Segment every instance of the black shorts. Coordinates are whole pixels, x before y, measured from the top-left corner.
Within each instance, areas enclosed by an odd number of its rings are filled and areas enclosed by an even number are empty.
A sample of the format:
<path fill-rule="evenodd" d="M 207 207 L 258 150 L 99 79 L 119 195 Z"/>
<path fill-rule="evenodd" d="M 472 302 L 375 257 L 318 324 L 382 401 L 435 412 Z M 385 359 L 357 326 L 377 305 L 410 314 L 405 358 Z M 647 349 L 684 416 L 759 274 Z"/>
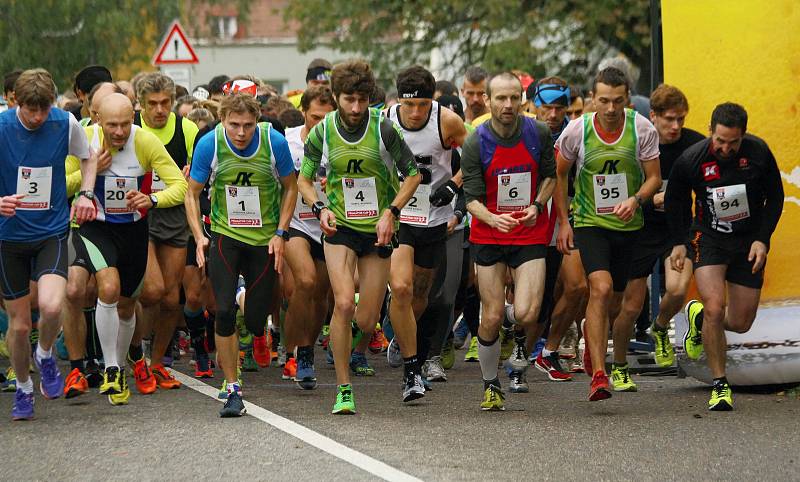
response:
<path fill-rule="evenodd" d="M 168 245 L 173 247 L 182 248 L 187 247 L 190 236 L 190 231 L 188 227 L 188 222 L 186 217 L 185 206 L 181 204 L 173 207 L 151 209 L 148 213 L 149 234 L 150 240 L 155 243 Z"/>
<path fill-rule="evenodd" d="M 613 288 L 615 292 L 624 292 L 628 281 L 632 260 L 632 252 L 631 247 L 637 243 L 638 231 L 617 231 L 596 227 L 576 227 L 574 231 L 574 242 L 576 247 L 580 251 L 582 263 L 587 276 L 596 271 L 605 271 L 610 273 L 613 281 Z"/>
<path fill-rule="evenodd" d="M 629 272 L 629 280 L 647 278 L 653 271 L 656 262 L 663 263 L 670 255 L 673 245 L 671 238 L 663 232 L 659 237 L 652 233 L 645 233 L 640 230 L 640 234 L 633 248 L 633 253 L 631 265 Z"/>
<path fill-rule="evenodd" d="M 499 263 L 503 263 L 514 270 L 526 262 L 537 259 L 542 259 L 546 258 L 547 250 L 547 246 L 543 245 L 507 245 L 485 244 L 471 244 L 471 256 L 477 265 L 482 266 L 491 266 Z"/>
<path fill-rule="evenodd" d="M 724 236 L 705 233 L 696 230 L 687 246 L 687 256 L 693 263 L 694 270 L 702 266 L 719 265 L 727 265 L 726 281 L 754 289 L 761 289 L 764 281 L 764 269 L 754 274 L 752 272 L 753 263 L 747 260 L 753 239 L 746 237 L 734 238 L 729 235 Z"/>
<path fill-rule="evenodd" d="M 196 248 L 196 243 L 193 236 L 190 235 L 187 242 L 186 262 L 185 266 L 193 266 L 197 267 Z M 209 225 L 201 221 L 201 227 L 204 235 L 207 239 L 211 239 L 210 229 L 210 225 Z M 206 266 L 208 263 L 208 257 L 206 254 Z"/>
<path fill-rule="evenodd" d="M 148 257 L 148 221 L 144 219 L 130 223 L 108 223 L 100 221 L 94 221 L 83 224 L 79 229 L 79 236 L 73 236 L 73 240 L 76 256 L 73 266 L 82 266 L 91 273 L 95 273 L 103 269 L 113 267 L 118 269 L 120 281 L 120 295 L 127 298 L 136 297 L 140 291 L 146 268 Z"/>
<path fill-rule="evenodd" d="M 414 250 L 414 264 L 422 268 L 429 269 L 436 268 L 446 256 L 447 223 L 432 227 L 413 226 L 401 223 L 398 233 L 398 238 L 399 244 L 403 244 L 411 246 Z"/>
<path fill-rule="evenodd" d="M 68 247 L 67 242 L 68 232 L 53 236 L 37 241 L 26 242 L 0 241 L 0 291 L 4 299 L 11 300 L 21 298 L 28 295 L 30 291 L 30 281 L 38 281 L 44 274 L 54 274 L 67 278 Z"/>
<path fill-rule="evenodd" d="M 324 235 L 324 243 L 334 245 L 343 245 L 352 250 L 360 258 L 375 253 L 379 258 L 384 259 L 391 257 L 394 247 L 398 246 L 396 233 L 393 237 L 390 245 L 380 246 L 375 246 L 377 239 L 377 235 L 364 233 L 343 226 L 338 228 L 335 234 L 329 237 Z"/>
<path fill-rule="evenodd" d="M 324 262 L 325 260 L 324 250 L 320 240 L 314 240 L 311 236 L 304 232 L 295 228 L 288 228 L 290 238 L 300 237 L 306 240 L 309 244 L 310 248 L 310 252 L 312 259 Z"/>

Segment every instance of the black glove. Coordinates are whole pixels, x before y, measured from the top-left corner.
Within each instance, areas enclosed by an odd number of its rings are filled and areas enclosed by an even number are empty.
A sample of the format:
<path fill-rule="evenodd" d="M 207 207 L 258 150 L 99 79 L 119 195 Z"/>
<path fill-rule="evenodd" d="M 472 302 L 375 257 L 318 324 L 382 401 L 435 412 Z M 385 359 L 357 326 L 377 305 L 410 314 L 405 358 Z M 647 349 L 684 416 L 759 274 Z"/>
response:
<path fill-rule="evenodd" d="M 450 180 L 430 195 L 429 200 L 432 205 L 436 207 L 441 207 L 446 205 L 452 201 L 458 189 L 457 185 L 451 180 Z"/>

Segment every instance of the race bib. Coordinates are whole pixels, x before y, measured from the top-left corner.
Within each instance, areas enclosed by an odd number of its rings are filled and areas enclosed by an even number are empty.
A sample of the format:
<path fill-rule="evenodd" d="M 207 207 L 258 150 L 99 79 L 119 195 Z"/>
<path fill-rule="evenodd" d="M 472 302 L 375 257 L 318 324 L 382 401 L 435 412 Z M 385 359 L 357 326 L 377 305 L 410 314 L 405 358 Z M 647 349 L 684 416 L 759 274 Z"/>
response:
<path fill-rule="evenodd" d="M 342 182 L 345 205 L 345 214 L 347 219 L 359 219 L 375 217 L 378 215 L 378 205 L 375 178 L 370 176 L 369 178 L 343 178 Z"/>
<path fill-rule="evenodd" d="M 658 193 L 662 193 L 666 191 L 668 183 L 668 180 L 662 180 L 662 185 Z M 658 208 L 659 207 L 654 208 L 654 210 L 660 212 L 664 212 L 664 204 L 662 204 L 662 207 Z"/>
<path fill-rule="evenodd" d="M 497 195 L 497 208 L 498 212 L 515 212 L 524 210 L 531 204 L 531 172 L 520 173 L 500 174 L 497 179 L 498 184 Z"/>
<path fill-rule="evenodd" d="M 153 170 L 152 173 L 151 192 L 154 193 L 165 190 L 167 186 L 164 181 L 160 178 L 155 170 Z"/>
<path fill-rule="evenodd" d="M 228 225 L 231 227 L 262 227 L 262 221 L 258 186 L 238 186 L 226 185 L 225 188 L 228 219 Z"/>
<path fill-rule="evenodd" d="M 720 221 L 732 222 L 750 217 L 746 188 L 746 184 L 738 184 L 738 185 L 718 187 L 713 189 L 713 196 L 714 206 L 717 217 Z"/>
<path fill-rule="evenodd" d="M 17 189 L 15 193 L 25 195 L 17 209 L 22 210 L 46 210 L 50 208 L 52 177 L 52 167 L 49 166 L 37 168 L 20 166 L 18 170 Z"/>
<path fill-rule="evenodd" d="M 300 220 L 303 221 L 317 221 L 315 216 L 312 210 L 311 205 L 307 204 L 300 193 L 297 194 L 296 211 Z M 314 187 L 319 200 L 327 205 L 328 202 L 326 194 L 322 190 L 320 182 L 314 182 Z"/>
<path fill-rule="evenodd" d="M 431 193 L 431 185 L 424 185 L 420 184 L 412 197 L 401 211 L 399 220 L 404 223 L 422 226 L 427 226 L 429 221 L 430 213 L 430 202 L 429 198 Z"/>
<path fill-rule="evenodd" d="M 127 207 L 125 195 L 130 191 L 138 189 L 137 179 L 133 177 L 120 177 L 106 176 L 104 187 L 104 211 L 108 214 L 121 214 L 132 213 L 134 210 Z"/>
<path fill-rule="evenodd" d="M 627 185 L 626 173 L 615 174 L 593 175 L 593 185 L 596 214 L 601 215 L 611 214 L 615 206 L 629 197 Z"/>

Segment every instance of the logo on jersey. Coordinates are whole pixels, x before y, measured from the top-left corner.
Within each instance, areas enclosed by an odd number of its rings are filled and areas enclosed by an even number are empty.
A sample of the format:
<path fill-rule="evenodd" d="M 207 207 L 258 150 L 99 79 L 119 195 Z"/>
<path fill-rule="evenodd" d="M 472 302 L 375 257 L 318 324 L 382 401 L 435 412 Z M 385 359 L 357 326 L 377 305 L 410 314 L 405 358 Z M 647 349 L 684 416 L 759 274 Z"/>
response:
<path fill-rule="evenodd" d="M 351 178 L 345 178 L 345 185 L 348 189 L 352 189 L 354 186 L 354 180 Z"/>
<path fill-rule="evenodd" d="M 504 186 L 508 186 L 510 183 L 510 176 L 504 175 L 505 176 L 501 176 L 501 184 Z"/>
<path fill-rule="evenodd" d="M 125 179 L 120 179 L 118 178 L 114 181 L 116 181 L 117 188 L 122 189 L 125 187 Z"/>
<path fill-rule="evenodd" d="M 237 187 L 231 186 L 229 186 L 228 189 L 228 193 L 230 197 L 236 197 L 237 195 Z"/>
<path fill-rule="evenodd" d="M 747 158 L 740 158 L 739 161 L 739 168 L 742 169 L 747 169 L 749 166 L 749 162 Z"/>
<path fill-rule="evenodd" d="M 716 191 L 716 197 L 721 200 L 725 198 L 725 194 L 724 189 L 721 189 Z"/>
<path fill-rule="evenodd" d="M 604 186 L 605 184 L 605 177 L 603 176 L 599 176 L 599 174 L 596 178 L 596 182 L 598 186 Z"/>
<path fill-rule="evenodd" d="M 709 163 L 705 163 L 701 165 L 703 173 L 704 179 L 706 181 L 716 180 L 720 179 L 719 168 L 715 161 Z"/>
<path fill-rule="evenodd" d="M 26 180 L 28 180 L 30 177 L 31 173 L 31 169 L 27 168 L 23 168 L 22 171 L 22 178 Z"/>

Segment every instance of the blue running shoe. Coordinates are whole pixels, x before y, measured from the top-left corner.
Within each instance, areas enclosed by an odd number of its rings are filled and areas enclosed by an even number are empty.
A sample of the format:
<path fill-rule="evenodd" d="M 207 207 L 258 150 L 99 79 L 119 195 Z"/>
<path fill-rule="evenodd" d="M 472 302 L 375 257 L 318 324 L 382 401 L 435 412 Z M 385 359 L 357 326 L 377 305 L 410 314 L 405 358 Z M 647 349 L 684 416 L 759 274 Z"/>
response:
<path fill-rule="evenodd" d="M 297 353 L 297 369 L 295 379 L 301 388 L 307 390 L 311 390 L 315 388 L 317 383 L 314 366 L 313 346 L 309 347 L 299 347 Z"/>
<path fill-rule="evenodd" d="M 328 346 L 326 350 L 326 363 L 330 365 L 334 365 L 334 358 L 332 352 L 332 350 L 331 341 L 329 340 Z"/>
<path fill-rule="evenodd" d="M 241 394 L 237 389 L 229 393 L 226 401 L 223 407 L 220 411 L 220 417 L 224 418 L 237 417 L 241 417 L 247 412 L 243 402 Z"/>
<path fill-rule="evenodd" d="M 47 399 L 55 399 L 60 397 L 64 390 L 64 380 L 54 357 L 39 360 L 37 355 L 33 356 L 36 365 L 40 372 L 40 390 L 43 396 Z"/>
<path fill-rule="evenodd" d="M 354 351 L 351 355 L 350 361 L 349 365 L 353 373 L 358 376 L 374 376 L 375 372 L 373 368 L 369 366 L 365 354 Z"/>
<path fill-rule="evenodd" d="M 15 394 L 15 400 L 12 409 L 12 420 L 32 420 L 34 417 L 34 398 L 33 393 L 26 394 L 21 390 L 17 390 Z"/>
<path fill-rule="evenodd" d="M 469 328 L 466 322 L 461 319 L 456 325 L 454 332 L 454 345 L 456 349 L 460 349 L 464 348 L 464 346 L 470 334 Z"/>
<path fill-rule="evenodd" d="M 69 355 L 65 343 L 63 331 L 58 335 L 55 345 L 55 350 L 56 354 L 60 360 L 69 360 Z"/>

